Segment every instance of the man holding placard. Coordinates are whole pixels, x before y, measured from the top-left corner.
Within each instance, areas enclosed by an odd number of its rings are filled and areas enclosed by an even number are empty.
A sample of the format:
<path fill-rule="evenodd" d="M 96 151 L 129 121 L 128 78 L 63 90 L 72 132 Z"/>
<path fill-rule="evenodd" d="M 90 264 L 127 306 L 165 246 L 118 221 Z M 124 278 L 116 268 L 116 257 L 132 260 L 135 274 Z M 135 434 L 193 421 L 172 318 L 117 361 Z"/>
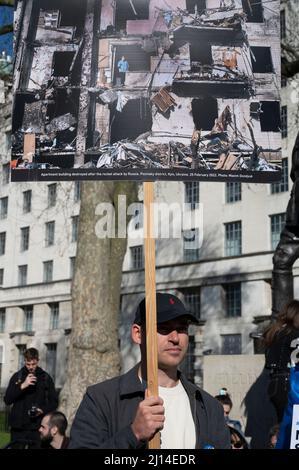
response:
<path fill-rule="evenodd" d="M 159 396 L 148 396 L 146 379 L 145 314 L 145 299 L 139 304 L 131 332 L 134 343 L 139 344 L 141 351 L 141 362 L 126 374 L 88 388 L 76 415 L 71 431 L 71 441 L 70 448 L 146 448 L 148 442 L 157 432 L 161 431 L 161 449 L 230 448 L 229 432 L 224 421 L 222 406 L 211 396 L 187 380 L 178 369 L 186 354 L 188 346 L 188 328 L 191 323 L 197 323 L 197 319 L 187 311 L 182 302 L 175 295 L 158 293 L 156 297 L 157 303 L 157 331 Z"/>

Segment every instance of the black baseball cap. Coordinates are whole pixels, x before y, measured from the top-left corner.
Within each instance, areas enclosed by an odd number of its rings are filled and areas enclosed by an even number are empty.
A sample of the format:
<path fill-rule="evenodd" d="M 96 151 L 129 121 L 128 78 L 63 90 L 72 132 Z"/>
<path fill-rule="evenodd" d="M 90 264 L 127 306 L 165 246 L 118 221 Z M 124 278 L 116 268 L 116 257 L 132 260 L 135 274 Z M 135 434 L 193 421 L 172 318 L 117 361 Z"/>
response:
<path fill-rule="evenodd" d="M 191 321 L 189 322 L 197 324 L 199 323 L 196 317 L 186 310 L 185 306 L 179 298 L 171 294 L 165 293 L 156 293 L 157 319 L 157 323 L 161 323 L 169 321 L 182 316 L 186 317 Z M 145 324 L 146 320 L 146 303 L 144 298 L 140 303 L 137 308 L 135 316 L 134 323 L 140 325 Z"/>

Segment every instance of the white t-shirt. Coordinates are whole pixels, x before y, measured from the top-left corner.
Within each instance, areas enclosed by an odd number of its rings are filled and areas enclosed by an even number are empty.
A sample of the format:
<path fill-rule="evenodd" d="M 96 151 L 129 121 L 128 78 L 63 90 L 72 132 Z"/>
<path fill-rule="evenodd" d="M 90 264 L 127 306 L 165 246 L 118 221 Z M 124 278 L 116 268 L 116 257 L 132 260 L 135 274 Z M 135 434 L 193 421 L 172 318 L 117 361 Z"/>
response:
<path fill-rule="evenodd" d="M 164 427 L 161 432 L 161 449 L 195 449 L 196 441 L 196 435 L 195 424 L 192 415 L 188 396 L 180 381 L 175 387 L 168 388 L 159 386 L 159 396 L 164 400 L 165 416 Z"/>

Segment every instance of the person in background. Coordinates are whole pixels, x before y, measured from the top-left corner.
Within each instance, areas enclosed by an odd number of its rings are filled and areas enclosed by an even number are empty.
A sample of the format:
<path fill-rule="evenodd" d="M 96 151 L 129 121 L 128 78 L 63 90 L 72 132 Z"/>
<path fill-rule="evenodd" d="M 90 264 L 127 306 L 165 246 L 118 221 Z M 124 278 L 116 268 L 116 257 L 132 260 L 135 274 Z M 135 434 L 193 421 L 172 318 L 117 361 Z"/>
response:
<path fill-rule="evenodd" d="M 242 426 L 240 422 L 241 421 L 230 419 L 229 415 L 233 406 L 233 404 L 230 396 L 226 388 L 224 387 L 220 389 L 219 394 L 214 397 L 221 403 L 223 407 L 225 420 L 227 424 L 232 426 L 240 431 L 242 431 Z"/>
<path fill-rule="evenodd" d="M 124 85 L 125 82 L 126 72 L 129 71 L 129 64 L 125 57 L 126 56 L 122 56 L 121 60 L 119 60 L 117 64 L 118 68 L 118 71 L 121 82 L 121 85 Z"/>
<path fill-rule="evenodd" d="M 291 354 L 295 347 L 291 343 L 299 337 L 299 300 L 292 300 L 285 305 L 276 319 L 264 332 L 263 337 L 265 348 L 265 369 L 269 369 L 270 380 L 268 388 L 268 395 L 276 410 L 278 423 L 281 423 L 288 399 L 290 380 Z"/>
<path fill-rule="evenodd" d="M 62 412 L 58 411 L 54 411 L 45 415 L 42 420 L 39 430 L 42 448 L 55 449 L 64 449 L 68 448 L 69 439 L 66 435 L 66 431 L 68 424 L 66 417 Z"/>
<path fill-rule="evenodd" d="M 36 443 L 36 447 L 40 447 L 40 439 L 38 431 L 43 415 L 57 408 L 58 404 L 58 400 L 53 381 L 49 374 L 38 366 L 39 360 L 39 354 L 37 349 L 33 348 L 29 348 L 24 353 L 25 365 L 11 377 L 4 398 L 5 405 L 12 405 L 9 420 L 11 431 L 11 441 L 25 440 L 29 440 Z"/>

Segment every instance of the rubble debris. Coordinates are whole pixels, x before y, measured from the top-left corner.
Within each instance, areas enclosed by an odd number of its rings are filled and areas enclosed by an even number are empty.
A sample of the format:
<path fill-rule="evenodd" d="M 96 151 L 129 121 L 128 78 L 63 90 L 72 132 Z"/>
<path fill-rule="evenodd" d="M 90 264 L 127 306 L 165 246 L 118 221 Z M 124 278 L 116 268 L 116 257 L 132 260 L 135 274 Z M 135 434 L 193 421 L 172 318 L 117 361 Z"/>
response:
<path fill-rule="evenodd" d="M 47 125 L 46 126 L 46 132 L 49 133 L 57 131 L 62 131 L 71 128 L 77 122 L 75 117 L 70 113 L 65 114 L 57 117 L 51 120 L 51 122 Z"/>
<path fill-rule="evenodd" d="M 151 99 L 152 102 L 157 106 L 159 110 L 163 113 L 167 112 L 169 109 L 177 105 L 176 101 L 174 99 L 170 94 L 165 87 L 159 90 Z"/>
<path fill-rule="evenodd" d="M 227 153 L 229 154 L 221 154 L 219 159 L 215 167 L 216 170 L 229 170 L 240 169 L 240 165 L 238 165 L 238 161 L 241 157 L 242 156 L 237 156 L 231 153 Z"/>
<path fill-rule="evenodd" d="M 117 100 L 118 98 L 117 92 L 112 90 L 107 90 L 103 92 L 99 95 L 100 100 L 105 104 L 109 104 Z"/>
<path fill-rule="evenodd" d="M 145 133 L 133 142 L 126 140 L 119 141 L 111 145 L 107 144 L 89 149 L 84 155 L 92 158 L 93 160 L 97 159 L 97 168 L 118 168 L 122 169 L 129 168 L 181 168 L 190 169 L 192 164 L 192 151 L 190 146 L 183 143 L 171 140 L 167 143 L 154 143 L 149 141 L 149 133 Z M 198 152 L 199 169 L 218 170 L 246 170 L 251 169 L 254 151 L 254 148 L 245 143 L 239 139 L 230 140 L 226 131 L 203 136 L 201 137 Z M 254 170 L 269 171 L 276 171 L 280 169 L 277 165 L 268 163 L 265 159 L 257 158 Z M 226 107 L 219 119 L 225 127 L 229 121 L 229 111 Z M 212 139 L 217 139 L 216 144 Z"/>
<path fill-rule="evenodd" d="M 227 129 L 228 125 L 232 123 L 232 115 L 229 104 L 224 109 L 223 111 L 215 122 L 214 126 L 211 132 L 211 134 L 221 132 L 227 131 Z"/>
<path fill-rule="evenodd" d="M 39 133 L 43 132 L 43 123 L 45 122 L 47 109 L 45 104 L 41 101 L 38 101 L 30 103 L 25 103 L 24 110 L 24 116 L 23 121 L 22 128 L 24 132 Z"/>

